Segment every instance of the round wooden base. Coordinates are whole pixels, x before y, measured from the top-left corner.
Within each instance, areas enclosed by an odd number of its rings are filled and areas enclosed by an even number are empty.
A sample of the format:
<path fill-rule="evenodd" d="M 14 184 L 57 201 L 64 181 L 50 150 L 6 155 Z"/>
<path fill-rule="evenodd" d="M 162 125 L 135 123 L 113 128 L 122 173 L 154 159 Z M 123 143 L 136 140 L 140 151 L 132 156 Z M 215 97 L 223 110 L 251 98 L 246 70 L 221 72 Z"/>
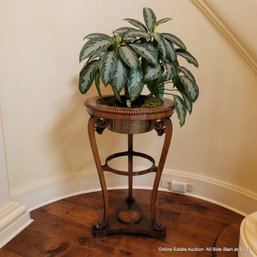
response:
<path fill-rule="evenodd" d="M 137 211 L 132 209 L 125 209 L 127 210 L 123 210 L 119 212 L 118 216 L 119 220 L 127 224 L 134 224 L 138 223 L 141 219 L 142 218 L 141 214 Z"/>

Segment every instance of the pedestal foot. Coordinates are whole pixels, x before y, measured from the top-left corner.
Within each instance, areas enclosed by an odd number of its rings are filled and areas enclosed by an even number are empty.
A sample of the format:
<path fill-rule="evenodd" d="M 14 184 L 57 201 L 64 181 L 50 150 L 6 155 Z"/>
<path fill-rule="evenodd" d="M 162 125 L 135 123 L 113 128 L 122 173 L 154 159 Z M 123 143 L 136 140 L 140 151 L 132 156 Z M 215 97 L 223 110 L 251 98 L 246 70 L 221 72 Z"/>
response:
<path fill-rule="evenodd" d="M 103 221 L 100 221 L 94 225 L 92 227 L 92 234 L 95 236 L 102 236 L 106 235 L 106 222 L 102 220 Z"/>

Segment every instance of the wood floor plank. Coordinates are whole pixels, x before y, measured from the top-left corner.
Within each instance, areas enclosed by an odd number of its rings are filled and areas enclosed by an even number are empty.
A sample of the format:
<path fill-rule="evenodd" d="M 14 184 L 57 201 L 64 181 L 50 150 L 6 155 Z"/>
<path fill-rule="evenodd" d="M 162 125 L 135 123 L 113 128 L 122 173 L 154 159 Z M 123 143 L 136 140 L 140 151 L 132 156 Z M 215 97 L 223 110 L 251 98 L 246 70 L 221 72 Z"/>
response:
<path fill-rule="evenodd" d="M 8 251 L 18 255 L 29 257 L 37 257 L 42 256 L 52 257 L 57 256 L 66 251 L 70 244 L 69 242 L 62 241 L 39 232 L 32 231 L 28 229 L 24 230 L 3 248 Z"/>
<path fill-rule="evenodd" d="M 1 250 L 0 248 L 0 257 L 21 257 L 21 255 L 18 255 L 8 251 L 4 249 Z"/>
<path fill-rule="evenodd" d="M 181 257 L 236 257 L 238 252 L 231 252 L 229 253 L 212 251 L 212 247 L 226 248 L 234 248 L 238 247 L 239 229 L 243 217 L 238 214 L 219 206 L 202 200 L 187 196 L 174 194 L 167 192 L 159 192 L 157 200 L 157 213 L 158 221 L 162 223 L 167 229 L 167 237 L 162 240 L 152 239 L 144 236 L 126 235 L 114 235 L 96 238 L 91 234 L 91 226 L 102 218 L 103 210 L 103 204 L 101 192 L 95 192 L 71 197 L 46 205 L 30 213 L 35 221 L 4 247 L 0 251 L 0 257 L 86 257 L 90 256 L 98 257 L 102 256 L 159 257 L 170 256 Z M 109 190 L 110 206 L 114 211 L 127 195 L 127 190 Z M 147 190 L 134 190 L 134 196 L 139 204 L 145 206 L 149 204 L 151 197 L 151 191 Z"/>
<path fill-rule="evenodd" d="M 94 249 L 87 248 L 83 248 L 76 246 L 72 245 L 61 257 L 90 257 L 88 256 L 97 257 L 110 257 L 109 252 L 107 251 L 104 252 L 96 248 Z"/>

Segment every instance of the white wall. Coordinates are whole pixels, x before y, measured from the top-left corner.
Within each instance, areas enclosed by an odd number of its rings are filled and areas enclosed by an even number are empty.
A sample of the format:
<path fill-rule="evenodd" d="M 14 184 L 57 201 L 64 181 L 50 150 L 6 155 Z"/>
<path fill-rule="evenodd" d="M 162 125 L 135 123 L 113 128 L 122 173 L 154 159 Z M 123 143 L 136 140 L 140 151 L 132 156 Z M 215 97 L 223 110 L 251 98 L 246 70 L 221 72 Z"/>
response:
<path fill-rule="evenodd" d="M 9 192 L 8 180 L 6 168 L 5 154 L 3 136 L 2 127 L 1 112 L 1 108 L 0 110 L 0 209 L 8 203 L 10 199 Z"/>
<path fill-rule="evenodd" d="M 11 200 L 10 197 L 8 178 L 6 163 L 5 159 L 4 138 L 2 128 L 1 111 L 0 107 L 0 248 L 5 244 L 18 233 L 31 223 L 31 219 L 26 207 L 17 202 Z"/>
<path fill-rule="evenodd" d="M 158 17 L 172 17 L 172 21 L 159 28 L 175 34 L 181 38 L 199 61 L 200 65 L 199 71 L 192 67 L 200 87 L 200 97 L 194 108 L 193 113 L 183 128 L 179 128 L 176 117 L 173 118 L 175 125 L 171 148 L 165 171 L 174 170 L 201 176 L 219 181 L 238 188 L 253 195 L 257 195 L 257 147 L 257 104 L 256 100 L 257 90 L 257 77 L 230 45 L 194 5 L 189 0 L 147 0 L 143 1 L 99 0 L 80 0 L 72 1 L 64 0 L 46 1 L 24 0 L 1 1 L 0 16 L 1 45 L 0 50 L 0 101 L 2 108 L 3 124 L 10 190 L 13 197 L 18 198 L 40 187 L 45 186 L 59 178 L 75 177 L 95 170 L 86 130 L 88 116 L 83 105 L 84 99 L 97 93 L 93 89 L 86 97 L 79 94 L 77 86 L 78 73 L 81 67 L 78 61 L 78 55 L 83 43 L 82 39 L 87 33 L 97 32 L 110 33 L 114 28 L 127 24 L 121 20 L 127 16 L 142 20 L 142 7 L 147 6 L 153 8 Z M 105 157 L 111 152 L 125 149 L 126 137 L 107 132 L 100 139 L 102 148 L 101 152 Z M 162 140 L 156 136 L 148 141 L 150 133 L 136 137 L 138 150 L 149 149 L 148 152 L 154 156 L 158 156 L 158 150 Z M 245 29 L 255 30 L 254 26 Z"/>
<path fill-rule="evenodd" d="M 256 49 L 257 34 L 254 25 L 256 21 L 256 16 L 257 2 L 254 0 L 249 0 L 245 1 L 237 0 L 228 1 L 218 0 L 204 0 L 211 8 L 220 18 L 226 25 L 230 30 L 243 44 L 246 49 L 250 51 L 253 57 L 257 61 L 257 47 Z"/>

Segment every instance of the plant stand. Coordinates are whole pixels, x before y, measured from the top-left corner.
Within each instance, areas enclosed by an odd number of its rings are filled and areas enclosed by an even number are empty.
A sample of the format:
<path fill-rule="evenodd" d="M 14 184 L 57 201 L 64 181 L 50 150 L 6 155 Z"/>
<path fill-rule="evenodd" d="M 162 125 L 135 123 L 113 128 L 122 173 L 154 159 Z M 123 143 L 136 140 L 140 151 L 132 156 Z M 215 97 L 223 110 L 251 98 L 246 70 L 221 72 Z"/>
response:
<path fill-rule="evenodd" d="M 173 113 L 174 107 L 173 101 L 168 99 L 164 99 L 164 105 L 156 108 L 126 108 L 112 107 L 105 105 L 99 103 L 99 97 L 94 97 L 86 101 L 85 104 L 90 115 L 91 116 L 88 123 L 88 128 L 89 138 L 102 189 L 104 208 L 103 219 L 92 227 L 92 233 L 96 236 L 105 236 L 111 234 L 125 233 L 136 234 L 142 234 L 161 239 L 166 237 L 166 229 L 156 220 L 156 199 L 160 180 L 166 159 L 172 135 L 172 125 L 170 117 Z M 106 159 L 104 164 L 102 164 L 99 153 L 96 141 L 96 133 L 101 134 L 107 128 L 116 133 L 127 134 L 128 140 L 128 147 L 127 151 L 112 154 Z M 155 160 L 150 156 L 144 153 L 137 152 L 133 150 L 133 134 L 145 133 L 154 129 L 160 137 L 165 134 L 164 142 L 158 166 L 155 165 Z M 108 192 L 104 172 L 107 171 L 128 177 L 128 195 L 121 206 L 111 214 L 109 210 L 109 205 Z M 148 210 L 143 210 L 133 197 L 133 176 L 143 175 L 154 171 L 155 177 L 151 197 L 150 205 Z M 123 171 L 112 168 L 109 164 L 111 160 L 124 156 L 128 156 L 128 171 Z M 133 156 L 147 159 L 152 163 L 151 167 L 140 171 L 134 171 L 133 166 Z"/>

